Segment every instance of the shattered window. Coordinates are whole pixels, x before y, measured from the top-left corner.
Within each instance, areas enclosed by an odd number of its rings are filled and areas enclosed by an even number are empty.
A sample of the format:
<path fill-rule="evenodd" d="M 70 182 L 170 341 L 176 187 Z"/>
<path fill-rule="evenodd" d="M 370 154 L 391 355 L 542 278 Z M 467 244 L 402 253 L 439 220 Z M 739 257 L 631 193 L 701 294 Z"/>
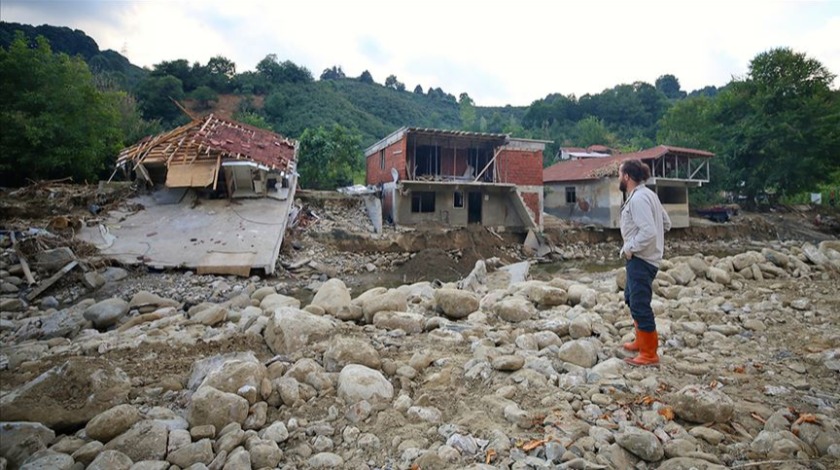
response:
<path fill-rule="evenodd" d="M 422 213 L 435 212 L 435 192 L 412 192 L 412 204 L 411 209 L 412 213 Z"/>

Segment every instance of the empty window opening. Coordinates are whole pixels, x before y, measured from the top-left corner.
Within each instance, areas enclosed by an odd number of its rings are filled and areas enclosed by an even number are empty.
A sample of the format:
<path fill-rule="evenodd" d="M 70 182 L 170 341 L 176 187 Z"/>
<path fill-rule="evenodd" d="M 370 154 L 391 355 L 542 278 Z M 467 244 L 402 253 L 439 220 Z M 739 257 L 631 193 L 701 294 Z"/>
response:
<path fill-rule="evenodd" d="M 384 169 L 385 167 L 385 149 L 381 149 L 379 153 L 380 161 L 380 169 Z"/>
<path fill-rule="evenodd" d="M 435 192 L 412 192 L 411 209 L 411 213 L 426 213 L 435 212 Z"/>
<path fill-rule="evenodd" d="M 683 187 L 667 186 L 657 186 L 657 193 L 662 204 L 683 204 L 687 202 L 687 188 Z"/>
<path fill-rule="evenodd" d="M 440 175 L 440 147 L 436 145 L 435 146 L 425 145 L 421 145 L 416 147 L 415 160 L 415 164 L 416 168 L 415 173 L 416 176 L 432 175 Z"/>
<path fill-rule="evenodd" d="M 464 195 L 462 191 L 455 191 L 454 194 L 454 207 L 457 208 L 463 208 L 464 206 Z"/>
<path fill-rule="evenodd" d="M 565 187 L 566 204 L 575 204 L 576 202 L 576 188 L 574 187 Z"/>

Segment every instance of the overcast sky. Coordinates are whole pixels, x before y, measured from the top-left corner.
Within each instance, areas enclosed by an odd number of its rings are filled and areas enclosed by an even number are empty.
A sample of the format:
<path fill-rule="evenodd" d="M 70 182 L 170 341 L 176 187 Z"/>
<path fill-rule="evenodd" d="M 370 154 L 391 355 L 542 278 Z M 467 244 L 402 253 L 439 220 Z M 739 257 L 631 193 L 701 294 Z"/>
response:
<path fill-rule="evenodd" d="M 641 1 L 459 0 L 386 1 L 366 0 L 199 0 L 1 0 L 0 19 L 11 22 L 58 25 L 83 30 L 103 48 L 123 51 L 133 64 L 148 67 L 165 60 L 185 59 L 202 63 L 219 54 L 236 62 L 238 72 L 250 70 L 269 53 L 309 68 L 316 80 L 324 69 L 339 64 L 348 76 L 357 76 L 367 68 L 379 84 L 392 73 L 412 91 L 418 83 L 425 89 L 436 86 L 456 96 L 465 91 L 481 106 L 511 105 L 524 106 L 551 93 L 583 95 L 633 81 L 653 82 L 662 74 L 674 74 L 687 92 L 708 85 L 723 86 L 734 76 L 744 76 L 750 60 L 759 53 L 782 45 L 816 58 L 834 74 L 840 74 L 840 0 Z"/>

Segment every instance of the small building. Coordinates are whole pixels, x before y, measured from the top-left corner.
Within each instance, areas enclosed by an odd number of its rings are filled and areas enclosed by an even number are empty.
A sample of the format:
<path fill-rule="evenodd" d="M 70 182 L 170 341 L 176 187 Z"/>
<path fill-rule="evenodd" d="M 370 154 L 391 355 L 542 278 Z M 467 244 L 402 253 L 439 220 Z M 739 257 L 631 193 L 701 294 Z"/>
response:
<path fill-rule="evenodd" d="M 491 227 L 517 229 L 541 228 L 543 204 L 542 166 L 544 148 L 547 141 L 513 138 L 505 134 L 482 133 L 403 127 L 366 149 L 366 183 L 380 188 L 383 218 L 396 224 L 409 226 L 436 223 L 456 227 L 478 224 Z"/>
<path fill-rule="evenodd" d="M 296 183 L 296 172 L 297 142 L 270 131 L 225 119 L 210 114 L 167 132 L 145 138 L 136 144 L 123 150 L 118 157 L 117 166 L 131 172 L 151 185 L 163 185 L 169 188 L 205 188 L 223 192 L 229 198 L 266 196 L 284 200 Z"/>
<path fill-rule="evenodd" d="M 689 211 L 688 188 L 700 186 L 709 181 L 709 160 L 715 154 L 700 150 L 660 145 L 643 151 L 596 158 L 575 158 L 563 161 L 545 169 L 543 173 L 545 188 L 545 212 L 560 218 L 586 224 L 594 224 L 609 228 L 620 228 L 620 211 L 625 195 L 619 190 L 618 169 L 623 160 L 639 159 L 651 168 L 651 178 L 645 183 L 656 193 L 671 219 L 673 227 L 689 227 Z"/>

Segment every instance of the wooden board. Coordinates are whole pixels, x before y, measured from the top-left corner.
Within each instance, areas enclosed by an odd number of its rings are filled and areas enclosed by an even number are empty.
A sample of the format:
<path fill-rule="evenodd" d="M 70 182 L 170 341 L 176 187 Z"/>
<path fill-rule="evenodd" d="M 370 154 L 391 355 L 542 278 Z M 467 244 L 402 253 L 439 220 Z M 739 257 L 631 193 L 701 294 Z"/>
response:
<path fill-rule="evenodd" d="M 236 275 L 243 277 L 249 277 L 253 262 L 256 256 L 256 252 L 240 252 L 236 253 L 222 252 L 209 252 L 199 263 L 195 270 L 198 275 L 207 274 Z"/>
<path fill-rule="evenodd" d="M 168 167 L 166 183 L 166 187 L 206 187 L 214 184 L 219 166 L 217 161 L 197 161 L 191 164 L 181 165 L 172 164 Z"/>

